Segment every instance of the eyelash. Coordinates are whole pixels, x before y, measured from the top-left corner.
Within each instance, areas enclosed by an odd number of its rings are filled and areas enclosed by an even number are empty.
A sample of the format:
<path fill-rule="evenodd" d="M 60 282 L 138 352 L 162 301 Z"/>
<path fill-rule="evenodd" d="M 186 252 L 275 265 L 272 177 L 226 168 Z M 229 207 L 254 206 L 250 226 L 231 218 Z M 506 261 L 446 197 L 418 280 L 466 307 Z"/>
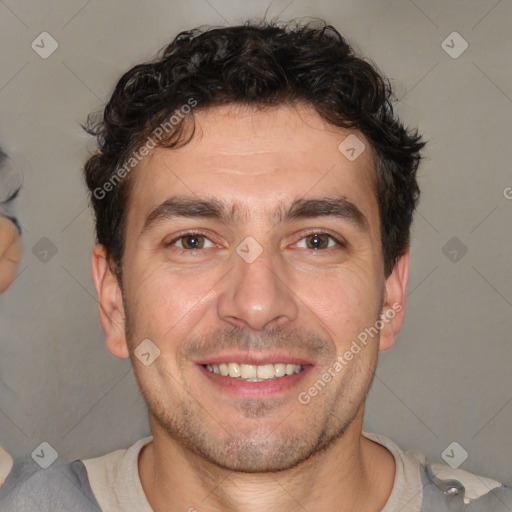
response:
<path fill-rule="evenodd" d="M 344 241 L 340 240 L 328 232 L 320 230 L 311 230 L 311 231 L 304 233 L 299 240 L 299 242 L 311 235 L 326 235 L 338 245 L 338 249 L 342 248 L 346 248 L 346 244 Z M 164 247 L 171 247 L 178 241 L 192 235 L 204 237 L 214 243 L 208 236 L 208 235 L 200 231 L 189 231 L 181 234 L 170 241 L 164 243 Z M 200 252 L 205 249 L 182 249 L 178 247 L 172 248 L 182 254 L 185 253 L 191 254 L 190 253 L 194 254 Z M 336 247 L 329 247 L 325 249 L 310 249 L 311 251 L 315 250 L 326 251 L 330 249 L 336 249 Z"/>

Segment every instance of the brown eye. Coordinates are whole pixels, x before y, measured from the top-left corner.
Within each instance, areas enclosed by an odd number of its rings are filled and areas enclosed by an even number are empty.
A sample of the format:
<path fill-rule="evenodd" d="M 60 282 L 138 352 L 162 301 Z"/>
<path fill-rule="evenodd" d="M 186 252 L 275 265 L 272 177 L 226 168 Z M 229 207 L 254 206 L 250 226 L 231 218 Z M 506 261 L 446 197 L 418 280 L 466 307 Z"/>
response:
<path fill-rule="evenodd" d="M 317 250 L 318 249 L 326 249 L 334 246 L 337 242 L 332 236 L 326 233 L 312 233 L 300 239 L 299 246 L 304 248 Z"/>
<path fill-rule="evenodd" d="M 199 233 L 189 233 L 178 237 L 166 244 L 167 247 L 172 246 L 176 247 L 178 249 L 185 250 L 189 251 L 197 249 L 203 249 L 212 247 L 215 245 L 206 236 Z"/>
<path fill-rule="evenodd" d="M 182 237 L 182 245 L 184 249 L 199 249 L 203 248 L 204 244 L 204 239 L 205 237 L 201 235 L 189 235 Z"/>

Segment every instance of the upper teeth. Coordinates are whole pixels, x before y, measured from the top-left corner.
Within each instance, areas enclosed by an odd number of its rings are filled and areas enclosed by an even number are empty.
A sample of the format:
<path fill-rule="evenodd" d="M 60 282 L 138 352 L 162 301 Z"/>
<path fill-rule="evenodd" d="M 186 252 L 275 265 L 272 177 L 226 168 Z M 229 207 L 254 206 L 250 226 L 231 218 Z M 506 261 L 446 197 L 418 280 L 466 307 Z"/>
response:
<path fill-rule="evenodd" d="M 232 363 L 211 364 L 206 365 L 206 369 L 217 374 L 237 378 L 245 379 L 250 382 L 256 382 L 262 380 L 266 380 L 301 372 L 304 369 L 302 365 L 278 363 L 274 364 L 256 365 L 242 364 L 230 362 Z"/>

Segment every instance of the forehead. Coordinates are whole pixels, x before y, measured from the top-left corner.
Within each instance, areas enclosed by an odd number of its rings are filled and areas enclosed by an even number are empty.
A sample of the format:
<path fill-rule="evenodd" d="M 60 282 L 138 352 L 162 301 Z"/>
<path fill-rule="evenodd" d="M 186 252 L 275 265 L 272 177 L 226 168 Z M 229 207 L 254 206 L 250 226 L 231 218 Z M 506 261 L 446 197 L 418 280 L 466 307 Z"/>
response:
<path fill-rule="evenodd" d="M 187 195 L 198 198 L 218 198 L 233 205 L 234 213 L 240 210 L 245 214 L 237 217 L 247 220 L 247 211 L 254 216 L 272 215 L 275 210 L 291 203 L 291 199 L 326 196 L 344 196 L 361 208 L 372 224 L 378 219 L 371 148 L 360 133 L 333 126 L 321 118 L 309 105 L 283 106 L 264 109 L 246 106 L 229 105 L 194 111 L 195 132 L 191 140 L 184 146 L 174 149 L 157 148 L 133 171 L 128 216 L 130 224 L 139 224 L 146 213 L 171 195 Z M 354 160 L 349 160 L 338 146 L 350 135 L 356 135 L 366 149 Z"/>

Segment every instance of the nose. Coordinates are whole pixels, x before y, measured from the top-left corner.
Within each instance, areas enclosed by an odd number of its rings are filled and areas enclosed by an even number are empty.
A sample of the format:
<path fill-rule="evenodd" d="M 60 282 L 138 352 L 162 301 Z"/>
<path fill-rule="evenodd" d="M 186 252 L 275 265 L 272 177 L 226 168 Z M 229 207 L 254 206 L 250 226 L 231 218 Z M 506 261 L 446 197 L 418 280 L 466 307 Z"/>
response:
<path fill-rule="evenodd" d="M 259 331 L 282 326 L 297 319 L 298 310 L 297 297 L 292 289 L 293 285 L 287 275 L 279 258 L 264 250 L 254 261 L 248 262 L 237 254 L 233 255 L 234 261 L 232 271 L 226 276 L 225 287 L 218 297 L 217 310 L 219 317 L 224 321 L 236 327 L 244 327 Z"/>

